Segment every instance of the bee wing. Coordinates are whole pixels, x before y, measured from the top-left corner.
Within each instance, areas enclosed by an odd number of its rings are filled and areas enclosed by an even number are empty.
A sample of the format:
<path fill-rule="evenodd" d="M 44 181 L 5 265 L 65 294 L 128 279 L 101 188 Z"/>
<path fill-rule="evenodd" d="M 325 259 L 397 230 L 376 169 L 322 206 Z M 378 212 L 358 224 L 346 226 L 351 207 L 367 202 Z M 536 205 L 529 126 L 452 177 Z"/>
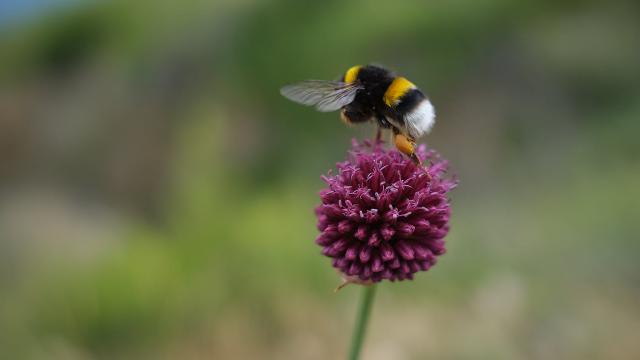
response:
<path fill-rule="evenodd" d="M 336 81 L 313 80 L 304 81 L 285 86 L 281 88 L 280 93 L 285 97 L 295 102 L 306 105 L 315 105 L 316 109 L 323 112 L 328 112 L 337 110 L 353 101 L 358 90 L 362 89 L 362 86 L 356 83 L 347 83 Z"/>

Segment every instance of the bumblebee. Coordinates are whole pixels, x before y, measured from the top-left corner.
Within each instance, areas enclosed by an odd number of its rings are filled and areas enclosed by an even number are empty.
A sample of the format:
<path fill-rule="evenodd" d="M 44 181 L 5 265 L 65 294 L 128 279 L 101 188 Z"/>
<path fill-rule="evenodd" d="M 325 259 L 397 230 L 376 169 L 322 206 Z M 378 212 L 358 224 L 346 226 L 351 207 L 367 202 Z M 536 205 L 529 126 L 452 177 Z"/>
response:
<path fill-rule="evenodd" d="M 371 121 L 378 125 L 376 138 L 380 140 L 382 129 L 390 129 L 393 133 L 394 143 L 397 149 L 411 158 L 417 164 L 421 163 L 415 152 L 415 142 L 430 131 L 435 121 L 435 112 L 431 103 L 421 90 L 404 77 L 397 76 L 389 70 L 379 66 L 371 65 L 362 66 L 358 65 L 349 68 L 339 81 L 308 80 L 285 86 L 280 91 L 283 96 L 295 102 L 306 105 L 315 106 L 317 110 L 324 112 L 340 110 L 340 117 L 346 124 L 357 124 Z"/>

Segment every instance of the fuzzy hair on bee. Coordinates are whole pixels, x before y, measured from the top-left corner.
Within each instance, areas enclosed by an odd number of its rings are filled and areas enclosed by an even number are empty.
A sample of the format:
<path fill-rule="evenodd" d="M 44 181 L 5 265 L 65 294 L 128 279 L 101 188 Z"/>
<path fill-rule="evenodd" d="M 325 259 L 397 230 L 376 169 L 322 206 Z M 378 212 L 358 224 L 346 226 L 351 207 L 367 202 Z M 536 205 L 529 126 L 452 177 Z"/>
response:
<path fill-rule="evenodd" d="M 435 111 L 430 101 L 418 87 L 404 77 L 398 76 L 386 68 L 376 65 L 370 65 L 362 66 L 358 65 L 350 68 L 343 74 L 339 81 L 308 80 L 285 86 L 281 89 L 281 95 L 295 102 L 306 105 L 315 106 L 317 110 L 325 112 L 340 110 L 340 116 L 343 121 L 349 124 L 355 124 L 367 122 L 375 122 L 378 126 L 378 139 L 382 129 L 390 129 L 394 135 L 394 142 L 397 148 L 419 164 L 419 160 L 415 154 L 415 141 L 430 132 L 435 122 Z"/>

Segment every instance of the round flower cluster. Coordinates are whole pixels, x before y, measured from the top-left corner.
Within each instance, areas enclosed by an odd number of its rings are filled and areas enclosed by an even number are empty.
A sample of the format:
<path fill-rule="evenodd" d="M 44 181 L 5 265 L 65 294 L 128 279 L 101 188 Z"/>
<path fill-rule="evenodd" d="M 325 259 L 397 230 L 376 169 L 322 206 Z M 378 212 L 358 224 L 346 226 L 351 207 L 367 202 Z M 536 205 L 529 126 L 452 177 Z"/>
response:
<path fill-rule="evenodd" d="M 317 207 L 318 228 L 321 232 L 315 242 L 322 247 L 322 253 L 332 259 L 332 263 L 344 276 L 347 282 L 369 284 L 386 279 L 391 281 L 413 279 L 414 273 L 427 270 L 436 263 L 436 257 L 445 253 L 444 238 L 449 230 L 450 206 L 446 193 L 456 186 L 456 181 L 446 176 L 447 161 L 440 158 L 438 154 L 422 145 L 418 148 L 417 155 L 427 166 L 418 166 L 397 150 L 385 150 L 381 142 L 374 143 L 366 141 L 361 145 L 354 140 L 348 160 L 337 164 L 338 174 L 334 176 L 330 170 L 328 175 L 322 177 L 329 187 L 320 192 L 322 204 Z"/>

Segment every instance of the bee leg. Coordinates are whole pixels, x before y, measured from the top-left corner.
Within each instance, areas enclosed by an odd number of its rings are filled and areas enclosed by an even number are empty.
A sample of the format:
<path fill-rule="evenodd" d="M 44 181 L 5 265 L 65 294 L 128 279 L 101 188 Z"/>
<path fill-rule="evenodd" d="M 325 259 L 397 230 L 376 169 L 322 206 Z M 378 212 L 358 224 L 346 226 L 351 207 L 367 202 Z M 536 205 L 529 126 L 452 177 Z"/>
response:
<path fill-rule="evenodd" d="M 375 127 L 377 128 L 376 133 L 376 137 L 375 135 L 376 142 L 380 142 L 382 137 L 382 128 L 379 126 Z"/>
<path fill-rule="evenodd" d="M 382 136 L 382 130 L 392 128 L 392 126 L 383 114 L 376 114 L 377 125 L 376 140 L 378 142 L 381 140 Z"/>
<path fill-rule="evenodd" d="M 401 152 L 409 157 L 416 165 L 420 166 L 422 165 L 421 161 L 418 157 L 415 152 L 415 140 L 403 134 L 395 127 L 393 127 L 394 137 L 394 143 L 397 149 Z"/>
<path fill-rule="evenodd" d="M 422 166 L 422 162 L 421 161 L 414 152 L 410 156 L 411 160 L 418 166 Z"/>

